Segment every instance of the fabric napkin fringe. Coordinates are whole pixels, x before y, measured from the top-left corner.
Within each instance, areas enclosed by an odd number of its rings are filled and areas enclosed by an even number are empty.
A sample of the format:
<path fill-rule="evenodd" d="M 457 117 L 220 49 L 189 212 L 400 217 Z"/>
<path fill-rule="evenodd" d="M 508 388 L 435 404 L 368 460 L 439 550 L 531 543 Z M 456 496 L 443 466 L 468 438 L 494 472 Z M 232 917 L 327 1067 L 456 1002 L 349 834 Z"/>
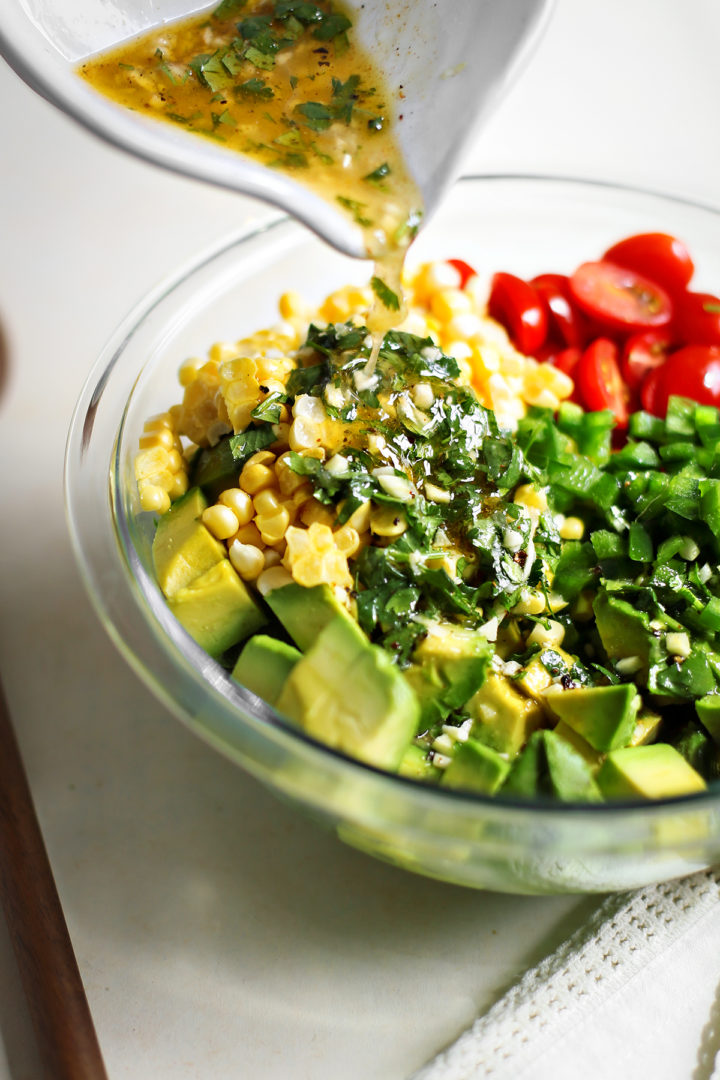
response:
<path fill-rule="evenodd" d="M 451 1045 L 413 1076 L 412 1080 L 469 1080 L 514 1078 L 537 1059 L 547 1046 L 578 1024 L 600 1000 L 605 1001 L 657 955 L 714 907 L 720 898 L 720 866 L 688 877 L 613 896 L 604 901 L 586 924 L 527 974 Z"/>

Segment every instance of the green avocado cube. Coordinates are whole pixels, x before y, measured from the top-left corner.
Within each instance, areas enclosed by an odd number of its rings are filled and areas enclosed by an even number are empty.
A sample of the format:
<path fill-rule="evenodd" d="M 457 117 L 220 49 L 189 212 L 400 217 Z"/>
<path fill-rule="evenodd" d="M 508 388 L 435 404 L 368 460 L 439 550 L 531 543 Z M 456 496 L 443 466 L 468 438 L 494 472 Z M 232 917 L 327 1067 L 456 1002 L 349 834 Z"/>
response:
<path fill-rule="evenodd" d="M 319 741 L 379 768 L 396 771 L 411 740 L 416 733 L 419 716 L 419 704 L 409 685 L 382 647 L 372 645 L 357 624 L 343 610 L 321 630 L 315 642 L 293 668 L 276 703 L 277 708 Z"/>
<path fill-rule="evenodd" d="M 512 759 L 526 743 L 532 733 L 544 723 L 544 713 L 536 701 L 519 693 L 508 679 L 499 675 L 490 675 L 466 705 L 467 711 L 474 721 L 472 731 L 473 737 L 501 753 L 508 753 Z"/>
<path fill-rule="evenodd" d="M 157 581 L 165 596 L 169 599 L 227 556 L 224 545 L 214 537 L 200 520 L 203 511 L 209 503 L 200 488 L 194 487 L 172 505 L 159 520 L 152 546 L 152 555 Z"/>
<path fill-rule="evenodd" d="M 325 584 L 311 587 L 306 587 L 293 582 L 266 593 L 265 599 L 270 608 L 301 651 L 306 652 L 316 641 L 329 622 L 338 617 L 344 617 L 347 622 L 354 625 L 354 621 L 347 611 L 337 599 L 329 585 Z"/>
<path fill-rule="evenodd" d="M 675 748 L 665 743 L 654 744 L 620 748 L 609 753 L 597 775 L 597 783 L 604 795 L 611 798 L 640 798 L 655 799 L 683 795 L 706 790 L 706 782 Z"/>
<path fill-rule="evenodd" d="M 408 778 L 430 782 L 436 782 L 442 775 L 442 771 L 432 764 L 427 751 L 412 742 L 405 752 L 398 768 L 398 774 Z"/>
<path fill-rule="evenodd" d="M 268 703 L 274 706 L 290 673 L 302 655 L 296 648 L 284 642 L 266 635 L 256 635 L 247 642 L 239 656 L 232 673 L 232 678 Z"/>
<path fill-rule="evenodd" d="M 404 673 L 420 701 L 422 722 L 428 727 L 441 722 L 454 710 L 463 707 L 483 683 L 493 654 L 493 647 L 480 632 L 454 624 L 437 622 L 430 625 L 427 633 L 413 653 L 413 663 Z"/>
<path fill-rule="evenodd" d="M 588 742 L 571 727 L 563 721 L 559 721 L 553 730 L 555 735 L 559 738 L 570 744 L 575 751 L 580 754 L 593 772 L 597 770 L 604 756 L 592 747 Z"/>
<path fill-rule="evenodd" d="M 477 740 L 470 738 L 459 744 L 450 763 L 444 771 L 440 786 L 454 789 L 470 791 L 488 795 L 494 794 L 501 786 L 510 771 L 510 765 L 507 759 Z"/>
<path fill-rule="evenodd" d="M 695 708 L 699 719 L 703 726 L 708 732 L 715 742 L 720 746 L 720 694 L 710 694 L 695 702 Z"/>
<path fill-rule="evenodd" d="M 535 796 L 541 792 L 542 773 L 545 767 L 544 740 L 544 731 L 536 731 L 530 738 L 526 746 L 514 761 L 502 788 L 503 794 L 518 795 L 524 797 L 530 797 Z"/>
<path fill-rule="evenodd" d="M 229 437 L 224 437 L 215 446 L 199 450 L 193 461 L 191 473 L 193 483 L 202 489 L 209 500 L 215 501 L 224 490 L 236 487 L 240 464 L 233 456 Z"/>
<path fill-rule="evenodd" d="M 628 745 L 633 737 L 641 699 L 632 684 L 616 684 L 600 687 L 584 687 L 567 690 L 552 690 L 544 695 L 545 704 L 555 715 L 585 739 L 594 749 L 602 752 Z"/>
<path fill-rule="evenodd" d="M 623 659 L 638 658 L 639 664 L 638 679 L 644 684 L 647 680 L 650 665 L 661 658 L 662 651 L 658 637 L 654 634 L 647 614 L 636 609 L 626 601 L 602 591 L 596 597 L 593 605 L 597 629 L 604 648 L 610 660 L 615 661 Z"/>
<path fill-rule="evenodd" d="M 227 558 L 216 564 L 168 599 L 169 608 L 194 640 L 212 656 L 218 657 L 228 649 L 257 631 L 266 623 L 266 617 L 257 605 Z"/>
<path fill-rule="evenodd" d="M 566 802 L 602 802 L 602 796 L 593 776 L 593 771 L 582 755 L 568 742 L 564 740 L 553 731 L 545 731 L 543 739 L 550 787 L 552 794 L 559 799 Z"/>

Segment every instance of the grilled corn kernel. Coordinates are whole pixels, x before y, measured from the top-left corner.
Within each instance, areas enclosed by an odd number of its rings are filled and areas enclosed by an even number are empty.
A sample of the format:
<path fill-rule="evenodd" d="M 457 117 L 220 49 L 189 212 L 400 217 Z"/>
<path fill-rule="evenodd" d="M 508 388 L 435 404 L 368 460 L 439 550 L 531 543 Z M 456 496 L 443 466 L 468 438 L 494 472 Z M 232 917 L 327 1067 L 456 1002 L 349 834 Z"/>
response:
<path fill-rule="evenodd" d="M 218 501 L 232 510 L 236 517 L 238 522 L 238 527 L 245 525 L 252 521 L 255 512 L 252 499 L 248 493 L 239 488 L 230 488 L 223 491 L 220 495 Z"/>
<path fill-rule="evenodd" d="M 222 540 L 228 539 L 236 534 L 238 529 L 238 519 L 230 507 L 222 504 L 216 504 L 205 509 L 201 516 L 202 522 L 217 539 Z"/>
<path fill-rule="evenodd" d="M 229 546 L 228 553 L 231 563 L 241 578 L 246 581 L 256 580 L 265 567 L 265 557 L 263 551 L 253 545 L 235 539 Z"/>

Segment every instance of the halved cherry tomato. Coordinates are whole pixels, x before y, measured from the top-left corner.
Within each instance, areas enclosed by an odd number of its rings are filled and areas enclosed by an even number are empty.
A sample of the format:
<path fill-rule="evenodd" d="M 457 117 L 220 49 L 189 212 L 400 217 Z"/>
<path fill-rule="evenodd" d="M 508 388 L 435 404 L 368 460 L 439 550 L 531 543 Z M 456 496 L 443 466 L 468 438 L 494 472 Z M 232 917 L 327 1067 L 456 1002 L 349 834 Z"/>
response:
<path fill-rule="evenodd" d="M 493 276 L 488 305 L 488 313 L 505 327 L 517 349 L 527 355 L 534 355 L 544 343 L 547 335 L 547 316 L 545 306 L 535 289 L 524 280 L 508 273 L 499 272 Z"/>
<path fill-rule="evenodd" d="M 569 376 L 574 377 L 574 371 L 582 356 L 582 350 L 575 347 L 569 347 L 555 353 L 549 360 L 557 368 Z"/>
<path fill-rule="evenodd" d="M 468 263 L 461 259 L 450 259 L 445 260 L 459 272 L 461 278 L 459 287 L 463 290 L 468 280 L 472 277 L 477 276 L 476 270 Z"/>
<path fill-rule="evenodd" d="M 666 330 L 651 330 L 641 334 L 634 335 L 626 341 L 622 354 L 621 365 L 621 372 L 628 386 L 633 389 L 639 388 L 648 372 L 662 365 L 666 360 L 673 341 Z"/>
<path fill-rule="evenodd" d="M 661 409 L 660 415 L 665 415 L 669 396 L 677 395 L 689 398 L 701 404 L 720 406 L 720 347 L 709 345 L 688 345 L 671 354 L 664 365 L 657 370 L 662 374 L 652 386 L 653 403 Z"/>
<path fill-rule="evenodd" d="M 608 262 L 583 263 L 570 278 L 570 288 L 573 297 L 581 309 L 606 328 L 627 333 L 666 326 L 672 318 L 673 306 L 669 296 L 660 286 L 633 271 Z"/>
<path fill-rule="evenodd" d="M 678 335 L 681 339 L 689 344 L 720 345 L 720 299 L 710 294 L 688 292 L 678 298 L 676 309 L 676 323 Z"/>
<path fill-rule="evenodd" d="M 657 283 L 672 296 L 685 290 L 691 279 L 694 271 L 694 264 L 685 245 L 673 236 L 662 233 L 645 233 L 632 236 L 618 242 L 606 251 L 602 259 L 631 270 Z"/>
<path fill-rule="evenodd" d="M 588 329 L 586 319 L 574 304 L 570 290 L 568 276 L 548 273 L 536 276 L 530 282 L 544 300 L 549 310 L 549 323 L 551 330 L 555 330 L 566 346 L 579 348 L 584 345 L 588 337 Z"/>
<path fill-rule="evenodd" d="M 623 428 L 627 427 L 629 393 L 621 375 L 618 360 L 618 346 L 608 338 L 596 338 L 584 352 L 575 370 L 576 385 L 585 408 L 589 410 L 597 410 L 610 409 L 615 415 L 617 426 Z"/>
<path fill-rule="evenodd" d="M 665 373 L 664 365 L 648 372 L 640 388 L 640 399 L 643 410 L 656 416 L 664 418 L 667 410 L 667 402 L 668 396 L 663 385 Z"/>

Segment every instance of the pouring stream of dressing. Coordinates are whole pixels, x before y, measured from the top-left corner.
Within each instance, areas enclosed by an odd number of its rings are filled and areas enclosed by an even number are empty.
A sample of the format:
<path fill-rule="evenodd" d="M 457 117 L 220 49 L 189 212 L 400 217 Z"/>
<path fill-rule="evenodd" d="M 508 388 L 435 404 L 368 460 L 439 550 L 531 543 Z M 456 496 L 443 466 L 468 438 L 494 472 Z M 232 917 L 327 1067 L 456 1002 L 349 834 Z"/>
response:
<path fill-rule="evenodd" d="M 366 252 L 376 263 L 371 282 L 375 298 L 366 322 L 374 343 L 362 377 L 370 384 L 384 334 L 405 318 L 401 279 L 406 251 L 417 231 L 422 215 L 422 197 L 408 170 L 395 135 L 394 98 L 402 95 L 402 86 L 391 92 L 369 56 L 353 42 L 352 20 L 340 6 L 327 0 L 311 3 L 300 0 L 225 0 L 215 9 L 154 30 L 84 62 L 77 72 L 95 88 L 119 104 L 217 141 L 264 164 L 287 172 L 330 202 L 339 204 L 361 230 Z"/>

